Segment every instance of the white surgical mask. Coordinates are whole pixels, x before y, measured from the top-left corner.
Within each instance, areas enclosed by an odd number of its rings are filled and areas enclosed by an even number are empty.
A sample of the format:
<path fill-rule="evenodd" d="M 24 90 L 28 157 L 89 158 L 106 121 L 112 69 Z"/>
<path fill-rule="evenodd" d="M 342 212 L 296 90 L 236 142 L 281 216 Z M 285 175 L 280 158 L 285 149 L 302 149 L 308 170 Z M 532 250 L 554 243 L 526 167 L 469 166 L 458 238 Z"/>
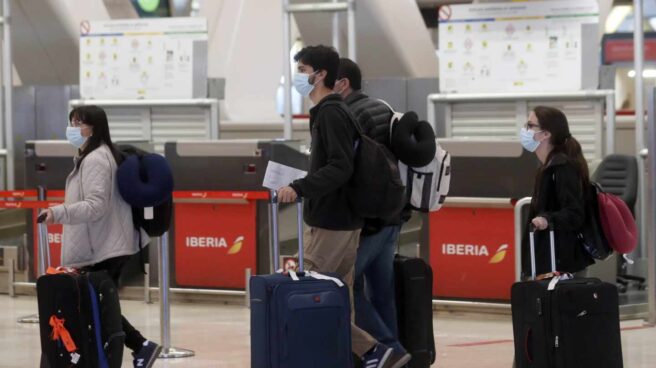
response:
<path fill-rule="evenodd" d="M 319 71 L 314 71 L 316 72 L 308 74 L 306 73 L 295 73 L 293 77 L 293 84 L 298 93 L 306 97 L 310 95 L 315 86 L 314 84 L 310 84 L 309 79 L 311 75 L 316 73 Z"/>
<path fill-rule="evenodd" d="M 87 137 L 82 136 L 80 127 L 74 127 L 68 126 L 66 130 L 66 136 L 70 144 L 79 149 L 83 146 L 87 139 Z"/>
<path fill-rule="evenodd" d="M 523 148 L 530 152 L 535 152 L 539 146 L 541 142 L 534 139 L 537 132 L 526 128 L 522 128 L 520 132 L 520 141 Z"/>

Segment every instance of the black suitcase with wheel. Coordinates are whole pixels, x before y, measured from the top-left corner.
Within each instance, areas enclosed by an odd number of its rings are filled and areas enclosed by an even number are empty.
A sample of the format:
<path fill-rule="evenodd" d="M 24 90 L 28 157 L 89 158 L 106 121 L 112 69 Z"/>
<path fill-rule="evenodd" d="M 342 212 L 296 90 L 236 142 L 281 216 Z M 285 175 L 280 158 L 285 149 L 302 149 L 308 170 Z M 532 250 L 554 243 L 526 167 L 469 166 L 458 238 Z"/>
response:
<path fill-rule="evenodd" d="M 619 319 L 619 308 L 617 287 L 594 278 L 564 279 L 560 276 L 535 282 L 534 230 L 530 234 L 532 269 L 532 276 L 534 280 L 514 283 L 511 290 L 511 298 L 516 368 L 623 368 Z M 552 270 L 555 274 L 554 229 L 550 229 L 552 264 Z"/>
<path fill-rule="evenodd" d="M 40 276 L 37 281 L 37 292 L 41 345 L 41 368 L 121 368 L 125 334 L 122 327 L 122 320 L 118 294 L 113 281 L 105 271 L 91 272 L 80 272 L 70 269 L 49 269 L 47 274 Z M 44 224 L 39 223 L 39 246 L 48 245 L 44 241 L 47 237 L 47 230 Z"/>
<path fill-rule="evenodd" d="M 397 309 L 399 338 L 400 342 L 412 356 L 412 360 L 408 363 L 407 368 L 429 368 L 436 358 L 436 353 L 433 329 L 432 291 L 433 274 L 430 266 L 423 259 L 406 257 L 397 254 L 394 261 L 396 305 Z"/>

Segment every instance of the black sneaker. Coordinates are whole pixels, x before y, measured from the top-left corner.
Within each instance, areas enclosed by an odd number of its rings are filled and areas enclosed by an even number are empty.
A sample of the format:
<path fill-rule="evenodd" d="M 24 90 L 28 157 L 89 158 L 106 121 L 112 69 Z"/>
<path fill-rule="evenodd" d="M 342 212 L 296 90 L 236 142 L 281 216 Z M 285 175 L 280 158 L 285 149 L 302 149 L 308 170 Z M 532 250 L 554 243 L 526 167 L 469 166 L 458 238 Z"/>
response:
<path fill-rule="evenodd" d="M 393 352 L 389 358 L 386 364 L 385 368 L 389 367 L 390 368 L 401 368 L 406 366 L 410 361 L 412 357 L 409 353 L 405 353 L 403 354 L 395 352 Z"/>
<path fill-rule="evenodd" d="M 158 357 L 162 349 L 161 346 L 151 341 L 145 341 L 141 349 L 136 353 L 132 354 L 134 358 L 133 363 L 135 368 L 151 368 Z"/>
<path fill-rule="evenodd" d="M 393 351 L 393 349 L 382 344 L 378 343 L 367 353 L 362 357 L 362 368 L 387 368 L 386 362 L 387 363 Z"/>

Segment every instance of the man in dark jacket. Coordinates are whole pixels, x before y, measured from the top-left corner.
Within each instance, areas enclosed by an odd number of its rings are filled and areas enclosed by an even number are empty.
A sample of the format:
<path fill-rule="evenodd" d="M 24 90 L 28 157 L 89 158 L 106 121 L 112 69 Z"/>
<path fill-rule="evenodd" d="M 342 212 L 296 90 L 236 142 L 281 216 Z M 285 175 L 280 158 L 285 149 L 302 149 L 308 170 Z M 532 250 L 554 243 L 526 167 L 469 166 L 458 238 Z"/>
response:
<path fill-rule="evenodd" d="M 301 50 L 294 58 L 297 63 L 297 72 L 294 77 L 294 86 L 301 95 L 309 97 L 315 105 L 310 111 L 311 151 L 309 172 L 305 178 L 297 180 L 278 191 L 280 202 L 293 202 L 299 196 L 304 198 L 304 219 L 309 228 L 305 233 L 304 262 L 308 271 L 331 272 L 337 273 L 352 291 L 354 267 L 363 220 L 351 209 L 347 196 L 348 184 L 353 172 L 355 143 L 359 136 L 355 126 L 347 114 L 348 107 L 344 104 L 340 95 L 333 92 L 340 57 L 333 48 L 324 46 L 310 46 Z M 392 358 L 393 349 L 378 342 L 363 330 L 352 324 L 352 351 L 362 358 L 364 368 L 401 368 Z"/>
<path fill-rule="evenodd" d="M 388 219 L 365 219 L 365 225 L 361 234 L 355 269 L 354 296 L 356 315 L 356 324 L 371 334 L 381 342 L 394 348 L 393 357 L 404 365 L 412 358 L 399 342 L 395 301 L 393 261 L 402 223 L 400 212 Z M 361 91 L 362 77 L 361 71 L 357 64 L 350 59 L 341 58 L 334 91 L 340 93 L 366 135 L 390 149 L 390 121 L 393 113 L 389 106 L 379 100 L 370 98 Z M 369 292 L 365 293 L 365 280 Z"/>

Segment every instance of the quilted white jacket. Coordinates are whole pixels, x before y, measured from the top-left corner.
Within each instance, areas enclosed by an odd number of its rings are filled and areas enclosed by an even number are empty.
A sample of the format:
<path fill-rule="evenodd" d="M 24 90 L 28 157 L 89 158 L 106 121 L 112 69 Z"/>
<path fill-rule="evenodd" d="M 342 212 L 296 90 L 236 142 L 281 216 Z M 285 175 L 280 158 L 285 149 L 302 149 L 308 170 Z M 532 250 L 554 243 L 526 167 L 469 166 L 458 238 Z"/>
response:
<path fill-rule="evenodd" d="M 139 250 L 138 233 L 133 226 L 131 208 L 119 195 L 116 176 L 117 164 L 109 148 L 103 144 L 84 158 L 78 169 L 74 169 L 66 181 L 65 200 L 64 204 L 52 207 L 55 223 L 63 223 L 62 256 L 62 265 L 72 267 L 80 267 L 95 264 L 110 258 L 135 254 Z M 143 244 L 147 244 L 147 237 Z"/>

